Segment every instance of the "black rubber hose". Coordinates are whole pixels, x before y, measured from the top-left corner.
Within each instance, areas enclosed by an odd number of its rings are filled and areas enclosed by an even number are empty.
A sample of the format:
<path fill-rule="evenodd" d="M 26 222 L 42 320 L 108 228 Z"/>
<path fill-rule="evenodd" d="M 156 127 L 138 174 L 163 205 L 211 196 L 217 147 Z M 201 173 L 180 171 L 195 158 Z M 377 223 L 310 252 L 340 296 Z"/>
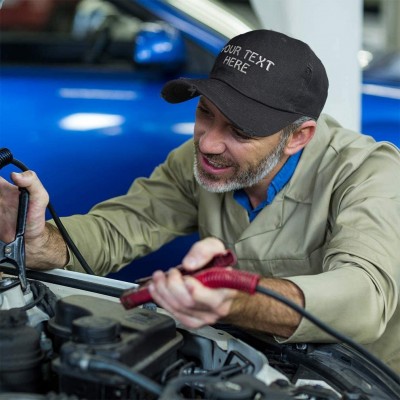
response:
<path fill-rule="evenodd" d="M 294 302 L 276 292 L 259 285 L 256 285 L 256 292 L 269 296 L 288 306 L 310 321 L 324 331 L 341 342 L 345 343 L 360 353 L 372 363 L 374 364 L 388 375 L 392 380 L 398 384 L 400 384 L 400 376 L 396 374 L 393 370 L 367 350 L 349 337 L 339 332 L 316 317 Z"/>
<path fill-rule="evenodd" d="M 67 363 L 73 367 L 77 367 L 83 371 L 92 371 L 111 372 L 123 377 L 134 384 L 141 387 L 151 393 L 160 396 L 162 392 L 162 386 L 158 384 L 144 375 L 134 371 L 125 365 L 119 362 L 114 360 L 85 353 L 75 352 L 68 354 Z"/>

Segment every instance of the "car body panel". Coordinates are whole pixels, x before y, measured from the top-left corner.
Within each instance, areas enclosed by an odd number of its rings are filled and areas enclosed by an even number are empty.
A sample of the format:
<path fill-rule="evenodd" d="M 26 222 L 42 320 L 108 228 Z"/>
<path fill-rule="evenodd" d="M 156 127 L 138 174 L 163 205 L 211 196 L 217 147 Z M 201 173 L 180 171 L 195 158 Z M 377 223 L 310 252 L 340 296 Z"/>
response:
<path fill-rule="evenodd" d="M 400 84 L 396 86 L 392 84 L 388 85 L 371 81 L 364 81 L 362 88 L 362 133 L 373 136 L 378 141 L 388 141 L 393 143 L 400 148 Z"/>

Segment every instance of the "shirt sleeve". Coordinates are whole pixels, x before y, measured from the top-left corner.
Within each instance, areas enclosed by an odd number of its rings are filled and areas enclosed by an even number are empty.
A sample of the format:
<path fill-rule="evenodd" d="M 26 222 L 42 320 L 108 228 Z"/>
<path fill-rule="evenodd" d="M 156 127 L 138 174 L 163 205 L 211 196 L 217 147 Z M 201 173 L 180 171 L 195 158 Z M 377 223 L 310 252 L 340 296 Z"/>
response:
<path fill-rule="evenodd" d="M 177 236 L 189 234 L 197 230 L 197 207 L 194 199 L 196 190 L 193 178 L 193 144 L 189 141 L 171 153 L 165 163 L 156 168 L 150 177 L 136 179 L 130 188 L 127 194 L 103 202 L 92 208 L 88 214 L 62 218 L 62 222 L 85 259 L 97 275 L 105 275 L 110 272 L 115 272 L 136 258 L 143 256 L 157 249 Z M 69 262 L 65 268 L 78 271 L 84 271 L 75 257 L 69 250 Z"/>
<path fill-rule="evenodd" d="M 326 323 L 360 343 L 372 343 L 380 337 L 398 308 L 399 298 L 400 266 L 399 248 L 400 242 L 400 167 L 398 151 L 388 146 L 371 154 L 361 166 L 338 185 L 332 197 L 330 227 L 323 260 L 322 273 L 311 276 L 298 276 L 287 278 L 298 286 L 304 293 L 306 309 Z M 332 342 L 332 338 L 303 317 L 296 331 L 287 341 L 292 342 Z"/>

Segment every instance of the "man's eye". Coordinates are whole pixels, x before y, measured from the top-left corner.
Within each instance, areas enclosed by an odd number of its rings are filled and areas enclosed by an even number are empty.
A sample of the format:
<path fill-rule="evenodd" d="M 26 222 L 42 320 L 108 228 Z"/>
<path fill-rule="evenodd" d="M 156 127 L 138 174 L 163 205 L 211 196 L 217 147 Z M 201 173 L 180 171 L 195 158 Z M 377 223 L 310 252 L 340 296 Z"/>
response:
<path fill-rule="evenodd" d="M 200 112 L 204 114 L 205 114 L 209 115 L 210 113 L 211 112 L 207 109 L 201 106 L 199 106 L 198 105 L 197 110 Z"/>
<path fill-rule="evenodd" d="M 241 140 L 248 140 L 250 139 L 248 135 L 246 135 L 241 131 L 233 127 L 231 127 L 232 132 L 235 137 Z"/>

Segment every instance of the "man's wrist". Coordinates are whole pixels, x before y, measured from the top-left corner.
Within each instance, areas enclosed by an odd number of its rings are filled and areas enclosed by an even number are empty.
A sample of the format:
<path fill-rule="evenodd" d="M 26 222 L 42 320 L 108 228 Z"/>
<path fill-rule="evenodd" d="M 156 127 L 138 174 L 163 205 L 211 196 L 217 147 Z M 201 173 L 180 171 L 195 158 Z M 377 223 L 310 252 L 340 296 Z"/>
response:
<path fill-rule="evenodd" d="M 68 263 L 68 252 L 66 244 L 59 230 L 53 225 L 47 222 L 46 223 L 45 228 L 42 235 L 34 240 L 26 241 L 26 255 L 27 267 L 35 269 L 47 270 L 57 268 L 62 268 Z"/>

